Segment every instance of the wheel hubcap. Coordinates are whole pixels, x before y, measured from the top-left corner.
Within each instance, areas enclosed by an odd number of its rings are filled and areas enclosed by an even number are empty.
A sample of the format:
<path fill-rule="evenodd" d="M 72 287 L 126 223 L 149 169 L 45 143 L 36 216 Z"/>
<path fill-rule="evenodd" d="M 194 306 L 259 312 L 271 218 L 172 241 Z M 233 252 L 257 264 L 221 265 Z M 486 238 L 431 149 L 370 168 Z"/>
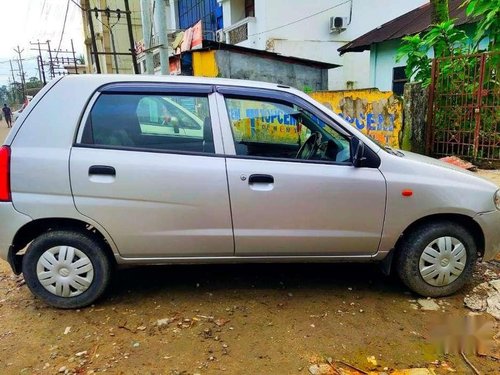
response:
<path fill-rule="evenodd" d="M 467 253 L 465 247 L 461 241 L 453 237 L 446 236 L 434 240 L 426 246 L 419 260 L 419 270 L 424 281 L 433 286 L 445 286 L 450 284 L 456 280 L 463 272 L 465 268 L 467 257 Z"/>
<path fill-rule="evenodd" d="M 91 285 L 93 280 L 94 274 L 93 264 L 86 254 L 78 249 L 68 246 L 58 246 L 49 249 L 42 254 L 38 260 L 36 269 L 38 280 L 44 288 L 53 294 L 62 297 L 74 297 L 86 291 Z"/>

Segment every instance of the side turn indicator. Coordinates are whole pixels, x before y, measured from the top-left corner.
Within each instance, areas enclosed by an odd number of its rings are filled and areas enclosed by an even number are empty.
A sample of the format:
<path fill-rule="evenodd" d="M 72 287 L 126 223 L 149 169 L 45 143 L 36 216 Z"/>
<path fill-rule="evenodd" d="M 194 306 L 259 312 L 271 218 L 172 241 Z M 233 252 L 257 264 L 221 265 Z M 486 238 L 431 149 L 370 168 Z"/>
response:
<path fill-rule="evenodd" d="M 409 189 L 406 189 L 402 191 L 402 196 L 407 197 L 409 197 L 413 195 L 413 191 Z"/>

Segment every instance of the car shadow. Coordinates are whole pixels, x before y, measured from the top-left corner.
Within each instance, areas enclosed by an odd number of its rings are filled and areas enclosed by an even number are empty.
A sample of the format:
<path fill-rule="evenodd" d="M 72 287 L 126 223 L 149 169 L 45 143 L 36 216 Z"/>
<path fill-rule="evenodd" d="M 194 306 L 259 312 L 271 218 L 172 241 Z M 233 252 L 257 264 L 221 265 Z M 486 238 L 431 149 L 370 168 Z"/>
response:
<path fill-rule="evenodd" d="M 140 295 L 154 296 L 166 292 L 170 294 L 182 294 L 194 292 L 229 291 L 239 293 L 252 290 L 259 290 L 276 291 L 286 289 L 290 291 L 309 290 L 344 290 L 371 291 L 386 294 L 402 294 L 407 290 L 395 276 L 385 276 L 376 264 L 356 264 L 352 263 L 320 264 L 295 264 L 265 264 L 183 265 L 153 266 L 133 268 L 117 270 L 108 292 L 109 297 Z"/>

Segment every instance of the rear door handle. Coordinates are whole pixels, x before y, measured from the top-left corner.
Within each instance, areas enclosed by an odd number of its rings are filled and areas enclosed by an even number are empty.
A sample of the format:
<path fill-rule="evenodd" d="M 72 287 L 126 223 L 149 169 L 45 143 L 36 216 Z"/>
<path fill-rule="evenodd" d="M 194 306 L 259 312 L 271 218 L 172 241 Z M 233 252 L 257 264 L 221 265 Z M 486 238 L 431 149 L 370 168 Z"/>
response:
<path fill-rule="evenodd" d="M 249 184 L 260 183 L 274 183 L 274 178 L 272 175 L 262 174 L 253 174 L 249 176 L 249 181 L 248 179 Z"/>
<path fill-rule="evenodd" d="M 116 176 L 116 172 L 115 168 L 111 166 L 99 165 L 94 165 L 89 168 L 89 175 L 101 175 L 112 176 Z"/>

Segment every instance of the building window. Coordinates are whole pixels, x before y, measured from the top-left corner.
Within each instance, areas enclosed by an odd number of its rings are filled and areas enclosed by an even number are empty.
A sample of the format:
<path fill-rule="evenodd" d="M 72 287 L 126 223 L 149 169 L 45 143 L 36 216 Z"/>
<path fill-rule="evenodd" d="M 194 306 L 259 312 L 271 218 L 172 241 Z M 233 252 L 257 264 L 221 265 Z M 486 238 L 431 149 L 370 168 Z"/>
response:
<path fill-rule="evenodd" d="M 245 0 L 245 17 L 255 17 L 255 9 L 254 0 Z"/>
<path fill-rule="evenodd" d="M 206 39 L 215 40 L 215 31 L 222 28 L 222 6 L 216 2 L 218 0 L 179 0 L 178 4 L 179 26 L 182 29 L 186 29 L 194 25 L 200 20 L 202 21 L 203 38 Z"/>
<path fill-rule="evenodd" d="M 408 82 L 405 71 L 405 66 L 401 67 L 394 67 L 393 70 L 392 91 L 396 94 L 402 96 L 404 91 L 404 86 L 406 82 Z"/>

